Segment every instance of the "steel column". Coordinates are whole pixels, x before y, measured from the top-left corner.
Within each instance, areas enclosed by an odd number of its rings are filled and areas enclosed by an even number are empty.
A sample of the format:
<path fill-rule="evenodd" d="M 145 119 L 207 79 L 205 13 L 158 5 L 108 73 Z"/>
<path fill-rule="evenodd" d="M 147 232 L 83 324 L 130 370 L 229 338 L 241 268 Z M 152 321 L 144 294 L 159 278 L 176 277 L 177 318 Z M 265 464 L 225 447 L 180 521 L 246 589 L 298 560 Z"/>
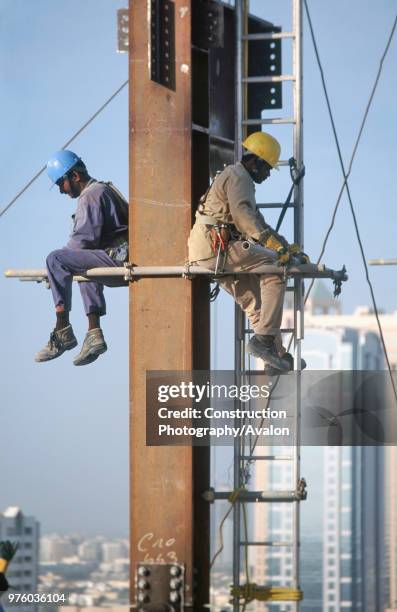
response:
<path fill-rule="evenodd" d="M 205 282 L 194 289 L 192 281 L 176 279 L 161 280 L 146 278 L 130 285 L 130 372 L 131 550 L 131 603 L 135 604 L 135 575 L 137 562 L 178 562 L 186 566 L 185 610 L 193 607 L 194 578 L 197 583 L 194 607 L 198 609 L 208 602 L 209 520 L 208 504 L 201 498 L 201 491 L 208 487 L 209 473 L 208 449 L 146 447 L 146 370 L 188 370 L 199 364 L 205 368 L 209 363 L 209 335 L 208 302 Z M 150 19 L 159 4 L 145 0 L 131 1 L 129 10 L 130 36 L 130 61 L 129 68 L 130 90 L 129 120 L 130 124 L 130 232 L 131 260 L 142 266 L 169 266 L 187 259 L 187 237 L 191 227 L 192 175 L 191 93 L 192 79 L 191 54 L 191 0 L 171 2 L 175 17 L 175 89 L 151 81 L 150 53 L 151 39 Z M 195 330 L 196 320 L 201 324 L 200 335 Z M 201 317 L 195 317 L 197 304 Z"/>

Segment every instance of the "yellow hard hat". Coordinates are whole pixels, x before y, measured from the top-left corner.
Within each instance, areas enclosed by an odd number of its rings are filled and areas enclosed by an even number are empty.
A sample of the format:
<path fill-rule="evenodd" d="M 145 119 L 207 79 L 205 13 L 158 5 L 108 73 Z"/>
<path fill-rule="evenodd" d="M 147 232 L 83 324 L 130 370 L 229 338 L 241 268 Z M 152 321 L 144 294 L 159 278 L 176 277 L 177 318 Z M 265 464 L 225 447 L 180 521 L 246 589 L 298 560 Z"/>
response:
<path fill-rule="evenodd" d="M 246 138 L 242 144 L 245 148 L 265 161 L 273 168 L 278 170 L 277 166 L 279 161 L 281 150 L 279 142 L 271 135 L 265 132 L 254 132 Z"/>

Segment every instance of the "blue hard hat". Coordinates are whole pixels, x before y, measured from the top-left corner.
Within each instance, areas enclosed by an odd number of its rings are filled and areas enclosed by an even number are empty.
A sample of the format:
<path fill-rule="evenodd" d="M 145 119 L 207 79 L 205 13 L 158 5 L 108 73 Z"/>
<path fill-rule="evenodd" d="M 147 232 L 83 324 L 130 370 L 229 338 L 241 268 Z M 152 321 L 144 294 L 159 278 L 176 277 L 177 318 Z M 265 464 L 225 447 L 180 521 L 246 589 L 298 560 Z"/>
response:
<path fill-rule="evenodd" d="M 73 152 L 69 150 L 61 150 L 54 153 L 48 161 L 47 164 L 47 174 L 50 179 L 54 184 L 75 166 L 82 159 Z"/>

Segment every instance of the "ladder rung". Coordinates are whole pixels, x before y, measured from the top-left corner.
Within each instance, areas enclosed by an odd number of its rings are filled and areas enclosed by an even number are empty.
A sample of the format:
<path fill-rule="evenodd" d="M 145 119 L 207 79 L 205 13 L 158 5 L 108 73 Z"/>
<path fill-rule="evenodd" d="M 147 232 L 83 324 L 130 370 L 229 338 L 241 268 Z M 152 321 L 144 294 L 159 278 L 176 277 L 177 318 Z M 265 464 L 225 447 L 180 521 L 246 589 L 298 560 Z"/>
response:
<path fill-rule="evenodd" d="M 262 542 L 258 541 L 242 541 L 241 540 L 240 545 L 255 546 L 278 547 L 292 547 L 293 543 L 292 542 L 282 541 L 266 541 Z"/>
<path fill-rule="evenodd" d="M 257 204 L 257 208 L 260 209 L 267 209 L 282 208 L 284 207 L 284 203 L 260 203 L 262 204 Z M 294 203 L 290 203 L 287 208 L 294 208 L 295 206 L 295 204 Z"/>
<path fill-rule="evenodd" d="M 294 490 L 282 491 L 275 490 L 273 491 L 252 491 L 242 490 L 239 494 L 237 499 L 240 501 L 253 502 L 287 502 L 292 503 L 304 499 L 300 493 Z M 228 491 L 210 491 L 210 495 L 206 497 L 207 501 L 224 500 L 230 500 L 235 495 L 233 491 L 226 492 Z"/>
<path fill-rule="evenodd" d="M 281 460 L 290 461 L 294 460 L 292 456 L 288 456 L 280 455 L 282 456 L 272 455 L 243 455 L 239 458 L 246 460 L 262 460 L 277 461 Z"/>
<path fill-rule="evenodd" d="M 197 51 L 201 53 L 207 54 L 208 56 L 209 52 L 209 49 L 197 46 L 198 45 L 192 45 L 192 50 Z"/>
<path fill-rule="evenodd" d="M 294 118 L 290 117 L 291 118 L 278 118 L 250 119 L 242 121 L 243 125 L 255 125 L 278 124 L 295 124 L 296 122 Z"/>
<path fill-rule="evenodd" d="M 208 127 L 205 127 L 198 124 L 192 123 L 192 130 L 207 134 L 209 135 L 209 131 Z"/>
<path fill-rule="evenodd" d="M 228 138 L 211 133 L 208 127 L 205 127 L 198 124 L 192 123 L 192 130 L 195 131 L 203 133 L 209 136 L 211 140 L 216 140 L 229 144 L 234 145 L 234 140 L 232 140 Z"/>
<path fill-rule="evenodd" d="M 280 75 L 278 76 L 262 76 L 248 77 L 244 77 L 242 80 L 243 83 L 253 84 L 254 83 L 269 83 L 273 82 L 294 81 L 295 77 L 292 75 Z"/>
<path fill-rule="evenodd" d="M 292 328 L 280 328 L 280 332 L 283 333 L 294 333 L 296 329 Z M 244 333 L 248 334 L 252 334 L 255 332 L 250 328 L 245 328 L 244 331 Z"/>
<path fill-rule="evenodd" d="M 244 35 L 242 38 L 244 40 L 253 40 L 251 41 L 260 40 L 275 40 L 289 38 L 295 38 L 295 34 L 292 32 L 281 32 L 279 33 L 260 33 Z"/>

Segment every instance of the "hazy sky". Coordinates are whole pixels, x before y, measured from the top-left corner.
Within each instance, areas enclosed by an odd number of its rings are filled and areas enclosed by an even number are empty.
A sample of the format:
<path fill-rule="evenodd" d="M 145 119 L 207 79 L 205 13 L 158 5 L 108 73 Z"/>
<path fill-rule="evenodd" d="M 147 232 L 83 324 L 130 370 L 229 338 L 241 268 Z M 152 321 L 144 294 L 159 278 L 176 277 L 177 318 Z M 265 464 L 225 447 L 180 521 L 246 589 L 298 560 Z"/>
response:
<path fill-rule="evenodd" d="M 124 535 L 128 525 L 128 435 L 127 290 L 108 290 L 108 316 L 102 321 L 110 351 L 90 367 L 74 368 L 70 352 L 50 364 L 34 364 L 33 354 L 45 344 L 54 322 L 51 295 L 41 286 L 1 278 L 1 335 L 3 344 L 0 424 L 1 456 L 0 508 L 17 504 L 40 520 L 44 531 L 74 531 Z M 118 0 L 71 0 L 55 3 L 50 0 L 0 0 L 0 45 L 2 128 L 1 203 L 3 207 L 46 161 L 127 78 L 127 56 L 116 54 L 116 10 L 124 4 Z M 313 20 L 326 74 L 344 159 L 348 161 L 387 37 L 394 18 L 395 4 L 389 1 L 339 0 L 332 2 L 311 2 Z M 397 73 L 396 44 L 393 40 L 351 178 L 351 188 L 367 257 L 396 257 L 394 171 L 396 134 L 395 99 Z M 342 181 L 313 53 L 305 22 L 304 67 L 304 138 L 307 175 L 305 183 L 305 249 L 314 259 L 319 251 Z M 47 253 L 67 242 L 74 202 L 51 190 L 44 174 L 0 221 L 1 267 L 42 267 Z M 70 146 L 85 159 L 92 176 L 111 181 L 128 194 L 128 93 L 125 89 L 104 113 Z M 324 260 L 331 267 L 347 266 L 351 278 L 342 295 L 345 312 L 370 301 L 350 216 L 345 197 Z M 214 307 L 219 337 L 213 364 L 220 368 L 232 368 L 231 345 L 231 302 L 222 297 Z M 379 305 L 390 311 L 396 310 L 396 268 L 375 268 L 371 270 Z M 251 3 L 252 11 L 289 31 L 289 3 L 256 1 Z M 285 199 L 289 186 L 285 169 L 258 190 L 258 200 Z M 77 290 L 74 300 L 72 322 L 80 341 L 85 333 L 85 319 Z M 291 156 L 289 128 L 282 126 L 272 132 L 282 141 L 284 158 Z M 312 491 L 320 492 L 321 473 L 312 474 Z M 285 84 L 286 109 L 274 115 L 288 115 L 289 84 Z M 284 72 L 289 72 L 288 47 L 285 43 Z M 288 218 L 283 231 L 291 238 Z M 267 220 L 273 224 L 277 214 L 270 213 Z"/>

